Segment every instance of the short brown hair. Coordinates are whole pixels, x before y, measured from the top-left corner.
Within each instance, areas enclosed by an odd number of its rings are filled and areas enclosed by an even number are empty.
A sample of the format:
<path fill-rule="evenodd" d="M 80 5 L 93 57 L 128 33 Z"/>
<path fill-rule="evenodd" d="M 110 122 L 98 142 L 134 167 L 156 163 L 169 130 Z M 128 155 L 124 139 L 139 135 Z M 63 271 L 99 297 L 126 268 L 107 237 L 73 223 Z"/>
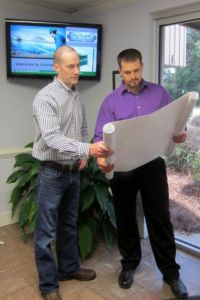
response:
<path fill-rule="evenodd" d="M 128 48 L 130 49 L 126 49 L 120 52 L 117 57 L 118 64 L 121 69 L 121 62 L 124 61 L 131 62 L 129 61 L 134 61 L 138 59 L 139 59 L 142 64 L 142 55 L 139 50 L 132 48 Z"/>

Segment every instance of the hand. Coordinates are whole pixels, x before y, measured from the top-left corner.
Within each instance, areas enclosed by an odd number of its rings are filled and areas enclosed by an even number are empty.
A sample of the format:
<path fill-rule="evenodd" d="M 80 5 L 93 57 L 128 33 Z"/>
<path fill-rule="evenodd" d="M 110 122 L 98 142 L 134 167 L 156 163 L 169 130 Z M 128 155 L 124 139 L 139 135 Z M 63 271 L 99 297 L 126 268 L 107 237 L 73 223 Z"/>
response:
<path fill-rule="evenodd" d="M 113 150 L 106 145 L 103 141 L 102 141 L 92 144 L 89 150 L 89 155 L 95 157 L 107 157 L 113 154 Z"/>
<path fill-rule="evenodd" d="M 79 169 L 80 171 L 84 169 L 87 165 L 88 161 L 87 159 L 81 159 L 79 163 Z"/>
<path fill-rule="evenodd" d="M 105 173 L 110 172 L 113 170 L 114 166 L 114 164 L 107 164 L 106 159 L 104 158 L 97 158 L 97 163 L 101 171 Z"/>
<path fill-rule="evenodd" d="M 186 131 L 183 131 L 181 132 L 177 135 L 173 135 L 173 137 L 172 138 L 174 143 L 184 143 L 187 137 L 187 135 Z"/>

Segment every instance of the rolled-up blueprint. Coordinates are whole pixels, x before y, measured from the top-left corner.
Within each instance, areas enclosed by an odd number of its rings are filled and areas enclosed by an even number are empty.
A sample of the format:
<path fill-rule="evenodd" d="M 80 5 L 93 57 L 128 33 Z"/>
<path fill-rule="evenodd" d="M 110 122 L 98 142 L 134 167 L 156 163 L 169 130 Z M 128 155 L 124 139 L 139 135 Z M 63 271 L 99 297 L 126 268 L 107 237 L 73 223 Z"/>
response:
<path fill-rule="evenodd" d="M 177 117 L 174 134 L 176 135 L 177 134 L 184 130 L 187 124 L 187 122 L 191 115 L 194 107 L 199 97 L 199 93 L 197 92 L 189 92 L 184 95 L 176 100 L 174 101 L 177 101 L 176 105 L 174 108 L 176 109 L 176 107 L 180 106 L 180 110 L 181 109 L 178 116 Z M 169 155 L 172 154 L 173 151 L 175 146 L 173 142 L 172 142 L 168 147 L 165 152 L 165 153 Z M 181 101 L 185 101 L 185 105 L 181 105 Z"/>
<path fill-rule="evenodd" d="M 200 95 L 196 92 L 188 92 L 188 93 L 173 101 L 166 106 L 150 114 L 125 120 L 115 121 L 105 124 L 103 128 L 103 139 L 106 144 L 113 149 L 114 153 L 112 156 L 107 158 L 107 162 L 114 164 L 114 170 L 107 174 L 107 178 L 111 179 L 114 172 L 127 172 L 147 163 L 161 155 L 166 153 L 170 155 L 175 147 L 175 144 L 172 139 L 173 135 L 181 132 L 184 128 Z"/>
<path fill-rule="evenodd" d="M 103 139 L 107 146 L 108 146 L 114 151 L 115 144 L 114 137 L 115 128 L 113 124 L 112 123 L 108 123 L 103 126 Z M 115 154 L 112 155 L 106 158 L 106 162 L 109 164 L 114 164 L 115 162 Z M 112 171 L 105 174 L 108 179 L 112 179 L 113 177 L 114 171 Z"/>

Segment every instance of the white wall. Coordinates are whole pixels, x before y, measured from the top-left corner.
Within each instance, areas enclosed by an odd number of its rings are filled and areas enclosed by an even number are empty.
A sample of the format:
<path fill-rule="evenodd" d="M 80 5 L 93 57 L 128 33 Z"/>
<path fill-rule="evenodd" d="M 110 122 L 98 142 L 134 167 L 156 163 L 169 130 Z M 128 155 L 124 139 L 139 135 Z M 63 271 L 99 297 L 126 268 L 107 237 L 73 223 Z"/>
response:
<path fill-rule="evenodd" d="M 25 19 L 46 20 L 52 20 L 67 21 L 71 19 L 67 14 L 57 14 L 53 11 L 40 11 L 36 8 L 23 6 L 23 7 L 16 6 L 11 8 L 0 5 L 0 61 L 1 65 L 0 84 L 0 226 L 5 225 L 11 222 L 10 217 L 10 205 L 8 204 L 10 197 L 12 186 L 5 183 L 8 176 L 13 171 L 14 157 L 10 148 L 17 147 L 22 147 L 33 140 L 34 132 L 32 117 L 32 101 L 37 91 L 47 83 L 47 80 L 32 80 L 16 79 L 8 80 L 6 77 L 6 60 L 5 37 L 5 26 L 4 22 L 5 18 Z M 9 155 L 5 154 L 9 152 L 11 153 Z"/>
<path fill-rule="evenodd" d="M 169 1 L 161 0 L 140 0 L 139 2 L 134 4 L 125 6 L 118 9 L 117 8 L 111 11 L 97 15 L 92 18 L 87 18 L 87 22 L 103 24 L 103 38 L 102 61 L 102 78 L 100 82 L 92 86 L 88 87 L 86 84 L 81 86 L 84 97 L 87 105 L 87 109 L 89 120 L 90 136 L 92 137 L 97 113 L 100 105 L 104 97 L 112 90 L 112 71 L 117 69 L 116 57 L 119 52 L 124 49 L 130 47 L 139 49 L 143 53 L 144 69 L 144 76 L 146 80 L 152 80 L 153 76 L 153 66 L 152 62 L 153 56 L 153 25 L 152 13 L 154 12 L 173 7 L 188 4 L 188 0 L 167 0 Z"/>
<path fill-rule="evenodd" d="M 85 99 L 90 133 L 90 137 L 92 137 L 97 113 L 100 105 L 103 99 L 112 89 L 112 70 L 117 69 L 116 58 L 117 53 L 125 48 L 130 47 L 138 48 L 143 53 L 144 67 L 144 76 L 148 81 L 153 78 L 152 73 L 153 67 L 152 63 L 153 53 L 153 23 L 151 13 L 160 10 L 181 5 L 188 4 L 188 0 L 170 0 L 166 1 L 162 0 L 141 0 L 140 2 L 94 16 L 93 18 L 82 19 L 81 21 L 103 24 L 102 74 L 101 82 L 80 82 L 80 89 Z M 55 11 L 51 12 L 47 11 L 39 12 L 35 9 L 27 9 L 23 7 L 18 7 L 13 9 L 9 8 L 0 7 L 0 57 L 1 65 L 0 88 L 1 93 L 0 100 L 1 105 L 0 114 L 0 148 L 11 147 L 20 147 L 33 140 L 33 127 L 31 106 L 33 97 L 39 89 L 47 83 L 47 81 L 41 80 L 6 80 L 6 74 L 5 38 L 4 21 L 5 18 L 22 18 L 27 19 L 67 21 L 68 15 L 55 14 Z M 5 184 L 5 180 L 12 170 L 13 158 L 8 158 L 0 159 L 0 226 L 9 223 L 10 208 L 8 204 L 11 187 Z M 80 23 L 80 18 L 73 20 Z M 4 215 L 8 216 L 7 220 Z"/>
<path fill-rule="evenodd" d="M 47 80 L 35 80 L 13 79 L 6 79 L 6 60 L 5 37 L 5 18 L 45 20 L 69 20 L 67 14 L 63 15 L 55 14 L 55 12 L 50 11 L 43 12 L 36 9 L 22 7 L 21 9 L 17 4 L 17 7 L 13 9 L 0 6 L 0 58 L 1 64 L 0 87 L 0 101 L 1 105 L 0 114 L 0 148 L 18 146 L 22 146 L 33 140 L 33 128 L 31 104 L 34 96 L 39 89 L 47 83 Z"/>

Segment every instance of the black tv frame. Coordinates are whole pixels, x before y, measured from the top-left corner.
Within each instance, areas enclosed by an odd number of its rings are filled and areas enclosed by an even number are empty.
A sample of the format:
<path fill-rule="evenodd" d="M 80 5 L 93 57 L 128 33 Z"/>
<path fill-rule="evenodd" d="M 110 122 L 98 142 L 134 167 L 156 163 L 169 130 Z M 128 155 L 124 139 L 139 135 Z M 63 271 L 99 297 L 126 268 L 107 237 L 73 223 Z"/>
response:
<path fill-rule="evenodd" d="M 102 25 L 100 24 L 83 23 L 69 22 L 46 21 L 37 20 L 17 19 L 6 18 L 5 20 L 6 42 L 6 51 L 7 73 L 7 78 L 30 78 L 34 79 L 35 78 L 50 79 L 54 77 L 56 75 L 46 74 L 16 74 L 12 72 L 11 67 L 11 46 L 10 29 L 10 25 L 14 24 L 18 24 L 38 26 L 55 27 L 53 26 L 63 27 L 92 28 L 96 28 L 98 33 L 97 51 L 96 66 L 96 74 L 93 76 L 81 75 L 80 73 L 80 80 L 100 80 L 101 74 L 101 63 L 102 41 Z"/>

